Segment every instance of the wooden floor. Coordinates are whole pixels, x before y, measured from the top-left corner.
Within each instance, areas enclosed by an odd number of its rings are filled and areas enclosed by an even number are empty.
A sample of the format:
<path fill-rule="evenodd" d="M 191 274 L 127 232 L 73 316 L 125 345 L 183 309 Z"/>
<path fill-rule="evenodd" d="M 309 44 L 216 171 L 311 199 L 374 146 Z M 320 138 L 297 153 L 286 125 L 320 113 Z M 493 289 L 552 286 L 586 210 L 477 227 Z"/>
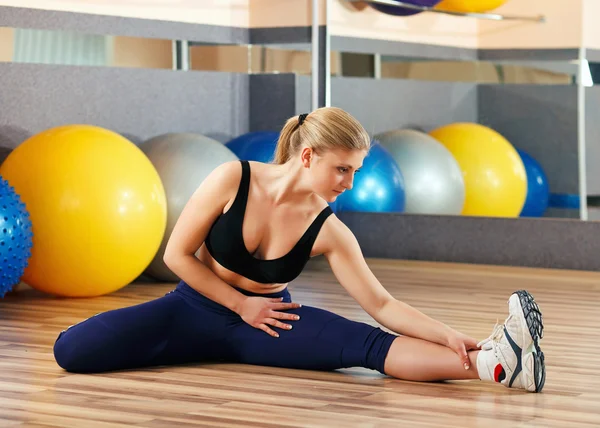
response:
<path fill-rule="evenodd" d="M 481 381 L 467 381 L 440 383 L 412 383 L 389 378 L 367 369 L 356 368 L 327 373 L 240 365 L 193 365 L 94 375 L 68 374 L 57 366 L 52 355 L 52 344 L 61 330 L 98 312 L 134 304 L 158 297 L 173 288 L 173 284 L 133 284 L 111 295 L 92 299 L 55 299 L 23 286 L 0 301 L 0 427 L 26 426 L 31 427 L 181 427 L 201 426 L 238 427 L 412 427 L 454 426 L 461 427 L 575 427 L 600 425 L 600 273 L 575 272 L 392 261 L 369 260 L 371 267 L 387 289 L 396 297 L 463 332 L 482 340 L 488 336 L 497 320 L 502 322 L 506 316 L 508 294 L 517 289 L 526 288 L 534 295 L 544 314 L 545 336 L 542 343 L 547 365 L 547 380 L 543 394 L 532 394 Z M 290 286 L 294 301 L 331 310 L 352 319 L 374 323 L 337 283 L 328 268 L 316 263 Z"/>

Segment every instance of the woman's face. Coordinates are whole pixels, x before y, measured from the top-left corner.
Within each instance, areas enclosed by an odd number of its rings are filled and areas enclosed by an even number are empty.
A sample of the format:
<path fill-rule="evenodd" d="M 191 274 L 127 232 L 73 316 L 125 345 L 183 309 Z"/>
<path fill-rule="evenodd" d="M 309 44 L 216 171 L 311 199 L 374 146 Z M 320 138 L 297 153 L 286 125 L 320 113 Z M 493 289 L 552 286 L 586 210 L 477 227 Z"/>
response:
<path fill-rule="evenodd" d="M 311 151 L 309 172 L 310 174 L 311 184 L 314 191 L 328 202 L 334 202 L 344 191 L 352 189 L 354 177 L 355 173 L 362 167 L 363 161 L 367 154 L 366 150 L 354 150 L 336 149 L 318 153 Z"/>

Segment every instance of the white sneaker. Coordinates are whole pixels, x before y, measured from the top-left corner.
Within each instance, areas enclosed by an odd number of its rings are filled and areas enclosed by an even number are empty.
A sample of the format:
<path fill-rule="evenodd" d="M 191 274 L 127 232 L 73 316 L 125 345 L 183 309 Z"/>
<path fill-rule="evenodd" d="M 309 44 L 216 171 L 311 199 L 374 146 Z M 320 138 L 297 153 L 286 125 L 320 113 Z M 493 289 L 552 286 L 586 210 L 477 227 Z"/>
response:
<path fill-rule="evenodd" d="M 478 344 L 482 349 L 478 358 L 478 369 L 480 373 L 480 378 L 493 380 L 511 388 L 521 388 L 531 392 L 540 392 L 543 388 L 545 381 L 545 370 L 544 355 L 539 346 L 539 341 L 543 336 L 543 328 L 542 315 L 532 295 L 523 289 L 513 293 L 508 300 L 509 306 L 509 314 L 503 325 L 496 324 L 493 332 L 489 337 Z"/>

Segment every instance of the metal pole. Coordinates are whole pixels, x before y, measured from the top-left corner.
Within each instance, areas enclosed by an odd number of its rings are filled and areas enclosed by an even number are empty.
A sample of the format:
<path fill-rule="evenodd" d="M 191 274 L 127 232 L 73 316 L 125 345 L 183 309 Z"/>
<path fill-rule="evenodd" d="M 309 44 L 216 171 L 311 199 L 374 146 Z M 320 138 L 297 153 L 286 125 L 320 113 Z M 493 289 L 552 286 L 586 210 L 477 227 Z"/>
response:
<path fill-rule="evenodd" d="M 580 220 L 588 220 L 587 193 L 586 151 L 586 125 L 585 127 L 586 104 L 585 99 L 586 93 L 584 78 L 584 67 L 589 67 L 586 57 L 586 48 L 580 48 L 579 53 L 577 86 L 578 94 L 578 106 L 577 110 L 578 120 L 578 159 L 579 181 L 580 211 Z"/>
<path fill-rule="evenodd" d="M 312 53 L 311 57 L 312 61 L 311 79 L 312 87 L 311 91 L 312 99 L 311 107 L 313 111 L 319 107 L 319 59 L 320 55 L 319 50 L 319 0 L 312 0 L 312 31 L 311 35 L 312 47 Z"/>
<path fill-rule="evenodd" d="M 189 46 L 188 41 L 180 40 L 174 40 L 172 46 L 173 44 L 173 70 L 190 70 L 189 50 Z"/>
<path fill-rule="evenodd" d="M 326 46 L 325 53 L 325 77 L 324 81 L 325 89 L 325 106 L 330 108 L 331 104 L 331 49 L 329 23 L 329 0 L 325 0 L 325 42 Z"/>

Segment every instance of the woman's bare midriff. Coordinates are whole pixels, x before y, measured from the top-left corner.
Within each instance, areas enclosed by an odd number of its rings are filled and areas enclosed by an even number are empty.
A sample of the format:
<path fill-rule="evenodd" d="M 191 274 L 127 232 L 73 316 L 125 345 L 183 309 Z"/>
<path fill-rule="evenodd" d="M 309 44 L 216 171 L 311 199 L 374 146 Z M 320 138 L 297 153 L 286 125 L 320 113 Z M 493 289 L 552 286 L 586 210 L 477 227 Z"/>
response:
<path fill-rule="evenodd" d="M 268 284 L 258 283 L 229 270 L 218 263 L 210 254 L 204 244 L 203 244 L 198 253 L 198 259 L 206 265 L 215 275 L 228 284 L 241 289 L 254 293 L 266 294 L 271 293 L 276 293 L 285 289 L 288 284 Z"/>

